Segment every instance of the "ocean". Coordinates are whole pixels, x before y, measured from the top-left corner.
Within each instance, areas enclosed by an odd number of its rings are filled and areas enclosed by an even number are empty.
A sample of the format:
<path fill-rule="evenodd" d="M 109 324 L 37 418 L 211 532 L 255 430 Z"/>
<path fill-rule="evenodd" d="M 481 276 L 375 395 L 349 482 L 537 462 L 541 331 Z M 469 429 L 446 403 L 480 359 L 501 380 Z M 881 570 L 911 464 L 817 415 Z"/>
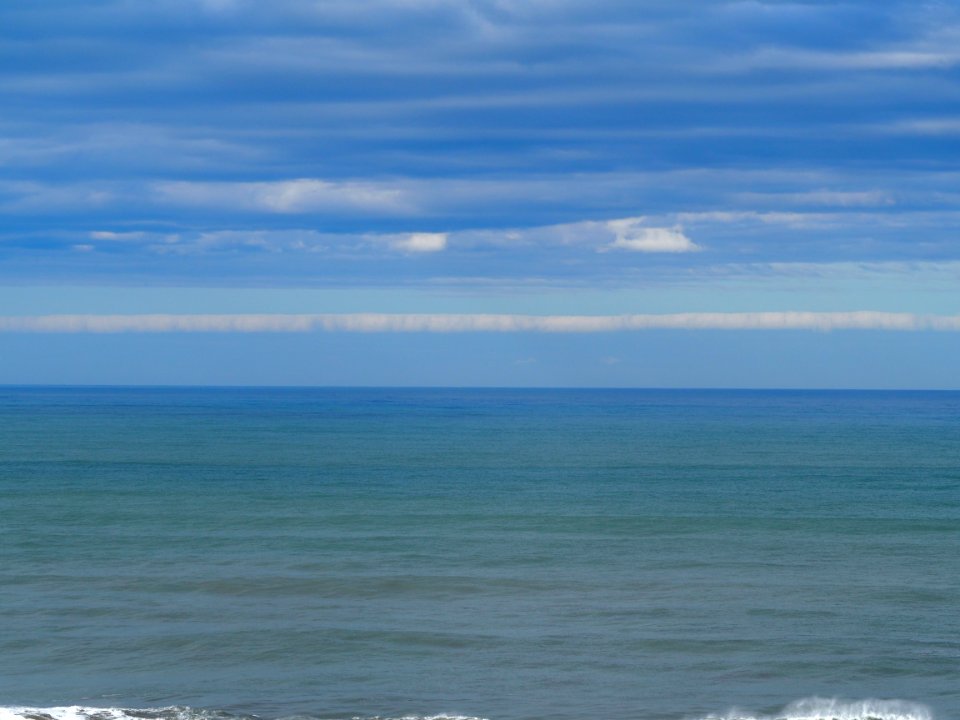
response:
<path fill-rule="evenodd" d="M 0 398 L 0 720 L 228 720 L 232 718 L 487 718 L 491 720 L 640 720 L 722 718 L 960 719 L 960 392 L 406 389 L 2 388 Z"/>

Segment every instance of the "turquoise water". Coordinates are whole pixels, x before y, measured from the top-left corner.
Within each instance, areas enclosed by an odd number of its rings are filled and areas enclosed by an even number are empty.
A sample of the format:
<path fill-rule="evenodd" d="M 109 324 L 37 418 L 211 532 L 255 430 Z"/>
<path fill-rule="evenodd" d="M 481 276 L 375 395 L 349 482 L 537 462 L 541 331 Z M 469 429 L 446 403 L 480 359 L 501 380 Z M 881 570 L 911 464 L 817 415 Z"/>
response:
<path fill-rule="evenodd" d="M 960 718 L 960 393 L 542 390 L 300 390 L 0 388 L 0 706 L 0 717 L 97 717 L 92 708 L 175 708 L 154 714 L 166 718 L 238 716 L 342 718 L 459 715 L 495 720 L 700 718 L 732 713 L 751 717 Z M 112 719 L 151 715 L 113 710 Z"/>

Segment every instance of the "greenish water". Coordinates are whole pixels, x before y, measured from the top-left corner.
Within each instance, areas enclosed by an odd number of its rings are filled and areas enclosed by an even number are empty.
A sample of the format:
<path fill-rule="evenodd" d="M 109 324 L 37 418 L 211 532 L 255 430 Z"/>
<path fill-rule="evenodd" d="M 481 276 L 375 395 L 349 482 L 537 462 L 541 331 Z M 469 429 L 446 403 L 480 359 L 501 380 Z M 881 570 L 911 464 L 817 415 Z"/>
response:
<path fill-rule="evenodd" d="M 257 715 L 331 718 L 460 715 L 496 720 L 697 718 L 741 708 L 743 716 L 923 718 L 960 718 L 960 393 L 512 390 L 299 390 L 0 388 L 0 702 L 7 716 L 89 717 L 91 712 L 55 708 L 175 708 L 162 717 Z"/>

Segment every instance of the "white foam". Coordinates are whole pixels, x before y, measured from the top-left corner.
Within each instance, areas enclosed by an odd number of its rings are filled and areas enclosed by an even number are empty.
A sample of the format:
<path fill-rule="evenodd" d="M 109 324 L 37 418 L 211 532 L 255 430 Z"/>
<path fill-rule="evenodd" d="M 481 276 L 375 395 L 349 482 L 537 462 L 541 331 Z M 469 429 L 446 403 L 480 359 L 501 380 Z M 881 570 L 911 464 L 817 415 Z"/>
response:
<path fill-rule="evenodd" d="M 767 715 L 745 712 L 734 708 L 723 715 L 710 715 L 702 720 L 934 720 L 930 710 L 922 704 L 899 700 L 879 700 L 873 699 L 854 701 L 812 697 L 793 702 L 778 713 Z M 37 719 L 68 720 L 209 720 L 234 717 L 240 720 L 254 716 L 232 716 L 228 714 L 182 707 L 145 709 L 100 708 L 83 706 L 37 707 L 9 706 L 0 708 L 0 720 L 33 720 Z M 406 715 L 393 718 L 364 718 L 356 717 L 351 720 L 486 720 L 480 717 L 452 714 Z"/>
<path fill-rule="evenodd" d="M 917 703 L 899 700 L 882 700 L 872 699 L 853 701 L 815 697 L 801 699 L 790 704 L 779 713 L 772 715 L 763 715 L 747 713 L 734 709 L 723 715 L 711 715 L 703 720 L 932 720 L 932 714 L 927 706 Z"/>
<path fill-rule="evenodd" d="M 395 717 L 387 717 L 377 716 L 367 717 L 355 716 L 350 720 L 487 720 L 486 718 L 444 713 L 432 715 L 413 715 L 409 714 Z M 278 720 L 286 720 L 282 718 Z"/>
<path fill-rule="evenodd" d="M 206 717 L 211 717 L 211 713 L 192 709 L 187 707 L 171 707 L 135 710 L 111 707 L 92 707 L 75 705 L 73 706 L 41 707 L 12 706 L 0 707 L 0 720 L 24 720 L 28 718 L 52 718 L 52 720 L 145 720 L 145 718 L 155 718 L 165 720 L 199 720 Z"/>
<path fill-rule="evenodd" d="M 487 720 L 487 719 L 474 716 L 467 716 L 441 713 L 441 714 L 427 716 L 413 715 L 406 715 L 399 718 L 396 720 Z"/>
<path fill-rule="evenodd" d="M 257 716 L 234 715 L 207 710 L 203 710 L 180 706 L 144 709 L 102 708 L 103 707 L 75 706 L 41 707 L 14 706 L 0 707 L 0 720 L 34 720 L 38 719 L 65 720 L 219 720 L 230 718 L 237 720 L 253 720 Z M 476 716 L 442 713 L 433 715 L 406 715 L 395 717 L 355 717 L 351 720 L 487 720 Z M 310 716 L 294 716 L 283 720 L 303 720 Z"/>
<path fill-rule="evenodd" d="M 427 716 L 411 715 L 406 715 L 396 720 L 487 720 L 484 718 L 469 716 L 457 715 L 441 713 L 441 714 Z"/>
<path fill-rule="evenodd" d="M 123 709 L 115 708 L 95 708 L 79 706 L 63 706 L 42 708 L 30 707 L 0 707 L 0 720 L 21 720 L 29 716 L 48 716 L 58 720 L 88 720 L 93 715 L 106 720 L 123 720 L 128 717 Z"/>

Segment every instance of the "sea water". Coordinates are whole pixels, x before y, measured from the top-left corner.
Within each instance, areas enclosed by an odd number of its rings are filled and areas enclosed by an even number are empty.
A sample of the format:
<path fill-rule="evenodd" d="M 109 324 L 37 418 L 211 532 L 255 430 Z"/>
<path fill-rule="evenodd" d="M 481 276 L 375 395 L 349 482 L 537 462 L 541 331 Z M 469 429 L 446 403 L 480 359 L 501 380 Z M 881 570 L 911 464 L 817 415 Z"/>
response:
<path fill-rule="evenodd" d="M 480 717 L 495 720 L 639 720 L 727 717 L 960 719 L 960 395 L 956 393 L 547 390 L 5 388 L 0 392 L 0 718 L 213 720 L 256 715 L 265 718 Z"/>

